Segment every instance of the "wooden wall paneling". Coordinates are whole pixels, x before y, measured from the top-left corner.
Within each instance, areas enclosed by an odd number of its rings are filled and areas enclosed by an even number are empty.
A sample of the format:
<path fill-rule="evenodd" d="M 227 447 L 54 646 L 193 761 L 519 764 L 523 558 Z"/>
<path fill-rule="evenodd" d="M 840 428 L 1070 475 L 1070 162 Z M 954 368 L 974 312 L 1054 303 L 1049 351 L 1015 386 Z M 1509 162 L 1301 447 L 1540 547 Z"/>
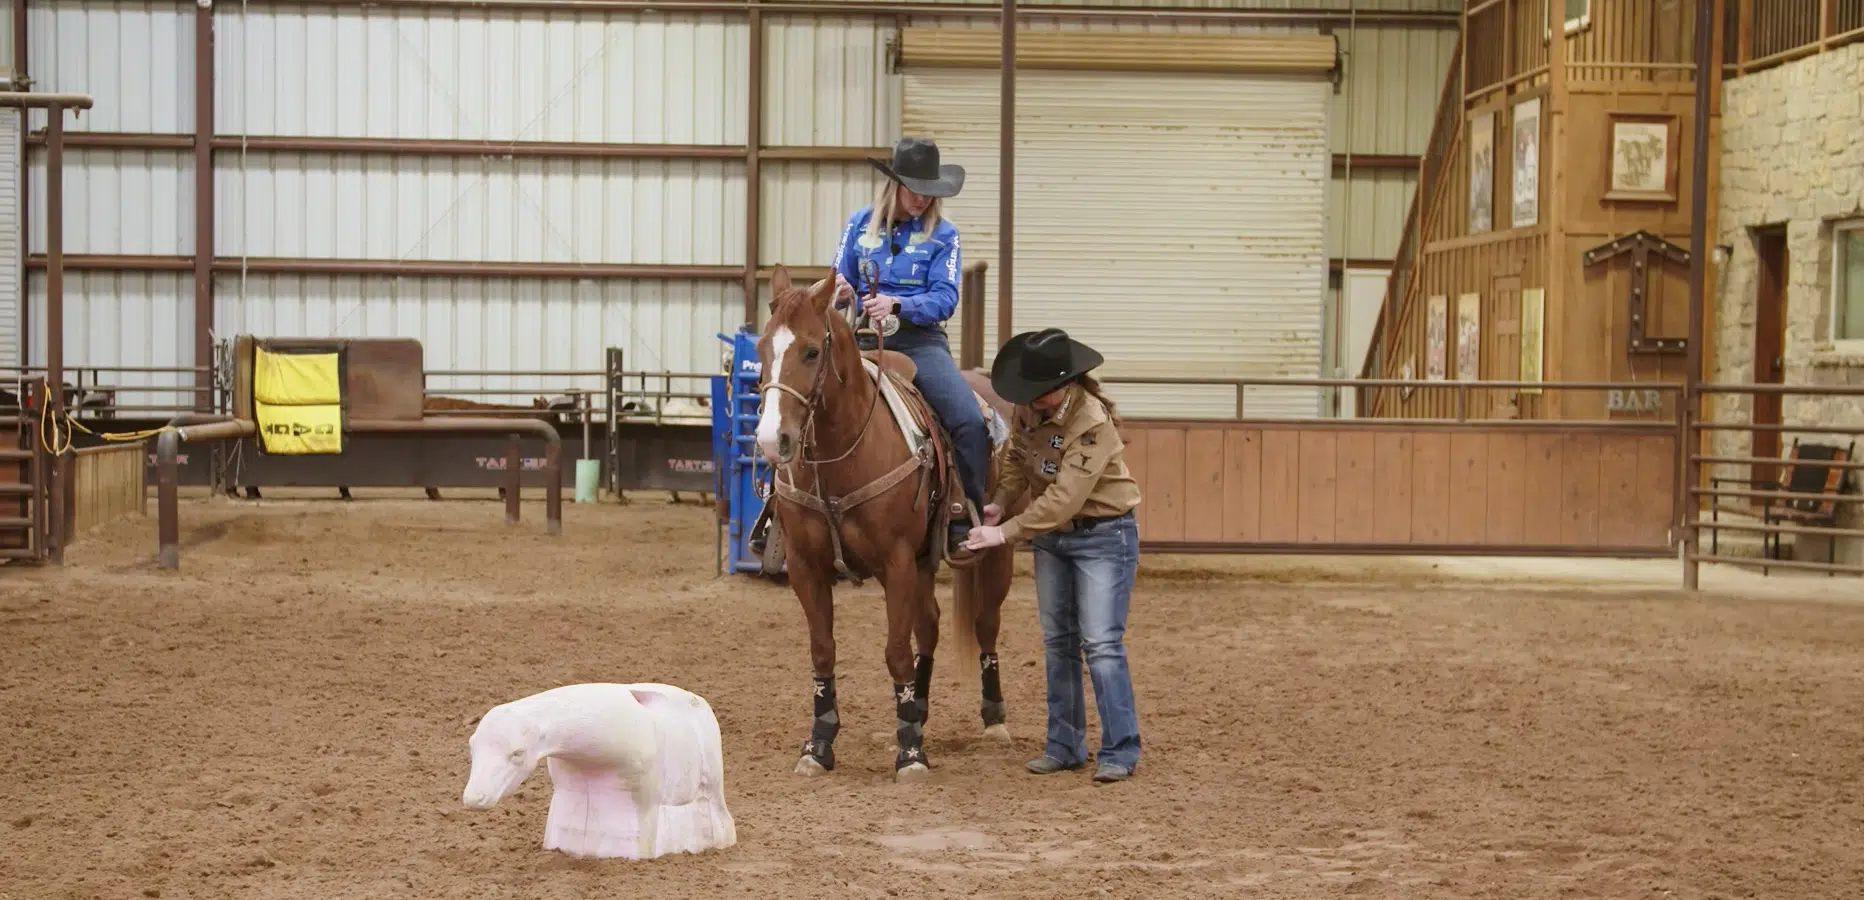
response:
<path fill-rule="evenodd" d="M 1527 435 L 1500 433 L 1489 435 L 1487 447 L 1485 540 L 1495 544 L 1520 544 L 1525 542 L 1525 521 L 1528 514 L 1526 477 Z"/>
<path fill-rule="evenodd" d="M 1414 479 L 1415 439 L 1412 434 L 1400 432 L 1379 432 L 1374 434 L 1376 476 L 1374 502 L 1374 539 L 1381 542 L 1408 543 L 1414 539 Z"/>
<path fill-rule="evenodd" d="M 1651 436 L 1641 439 L 1638 445 L 1638 469 L 1640 529 L 1636 539 L 1638 543 L 1650 546 L 1668 545 L 1672 537 L 1681 537 L 1670 530 L 1675 518 L 1677 440 L 1674 436 Z"/>
<path fill-rule="evenodd" d="M 1230 429 L 1223 427 L 1194 427 L 1186 429 L 1184 451 L 1183 500 L 1184 516 L 1183 539 L 1189 541 L 1222 541 L 1225 534 L 1225 438 Z"/>
<path fill-rule="evenodd" d="M 1450 491 L 1448 540 L 1457 543 L 1486 542 L 1487 493 L 1487 456 L 1489 435 L 1481 433 L 1453 432 L 1450 441 Z"/>
<path fill-rule="evenodd" d="M 1266 542 L 1291 543 L 1300 540 L 1300 432 L 1288 429 L 1264 429 L 1261 434 L 1260 514 L 1259 539 Z"/>
<path fill-rule="evenodd" d="M 1638 436 L 1610 435 L 1600 438 L 1599 461 L 1599 516 L 1598 543 L 1606 545 L 1631 544 L 1638 536 Z"/>
<path fill-rule="evenodd" d="M 1569 434 L 1562 437 L 1562 461 L 1561 544 L 1573 546 L 1589 546 L 1597 543 L 1599 537 L 1600 469 L 1599 465 L 1601 436 L 1594 434 Z"/>
<path fill-rule="evenodd" d="M 1420 432 L 1412 435 L 1412 541 L 1418 543 L 1444 543 L 1451 540 L 1451 488 L 1453 479 L 1451 461 L 1451 434 L 1444 432 Z"/>
<path fill-rule="evenodd" d="M 1337 450 L 1338 432 L 1330 430 L 1305 430 L 1298 432 L 1299 460 L 1298 539 L 1304 543 L 1329 543 L 1335 541 L 1337 489 Z"/>
<path fill-rule="evenodd" d="M 1223 430 L 1223 539 L 1229 541 L 1260 541 L 1260 513 L 1262 502 L 1262 430 L 1232 427 Z"/>
<path fill-rule="evenodd" d="M 1563 511 L 1566 500 L 1564 470 L 1564 437 L 1556 434 L 1532 434 L 1524 437 L 1523 504 L 1527 511 L 1523 523 L 1522 541 L 1529 544 L 1556 545 L 1563 543 Z"/>
<path fill-rule="evenodd" d="M 1185 527 L 1184 495 L 1186 474 L 1185 427 L 1154 427 L 1149 429 L 1147 455 L 1149 477 L 1145 498 L 1152 511 L 1147 539 L 1159 541 L 1184 541 Z"/>
<path fill-rule="evenodd" d="M 1377 505 L 1379 464 L 1377 450 L 1377 433 L 1365 431 L 1339 432 L 1335 448 L 1336 466 L 1334 539 L 1341 542 L 1372 542 L 1377 540 Z"/>

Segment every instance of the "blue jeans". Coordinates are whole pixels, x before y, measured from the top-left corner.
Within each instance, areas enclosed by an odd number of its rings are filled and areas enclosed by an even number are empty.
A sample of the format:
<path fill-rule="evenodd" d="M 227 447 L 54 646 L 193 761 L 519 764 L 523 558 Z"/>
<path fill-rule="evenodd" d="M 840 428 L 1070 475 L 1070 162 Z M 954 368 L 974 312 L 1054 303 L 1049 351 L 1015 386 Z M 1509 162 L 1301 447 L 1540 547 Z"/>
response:
<path fill-rule="evenodd" d="M 1033 539 L 1034 570 L 1045 650 L 1048 722 L 1045 754 L 1069 766 L 1087 761 L 1085 707 L 1082 667 L 1083 655 L 1093 684 L 1101 731 L 1097 762 L 1135 769 L 1142 750 L 1134 696 L 1123 638 L 1138 558 L 1138 536 L 1135 516 L 1129 513 L 1069 531 L 1040 534 Z"/>
<path fill-rule="evenodd" d="M 980 511 L 987 501 L 985 490 L 989 451 L 988 432 L 974 392 L 961 375 L 951 352 L 946 334 L 940 330 L 904 324 L 900 330 L 884 341 L 885 349 L 899 351 L 913 360 L 917 370 L 914 382 L 950 436 L 963 490 Z"/>

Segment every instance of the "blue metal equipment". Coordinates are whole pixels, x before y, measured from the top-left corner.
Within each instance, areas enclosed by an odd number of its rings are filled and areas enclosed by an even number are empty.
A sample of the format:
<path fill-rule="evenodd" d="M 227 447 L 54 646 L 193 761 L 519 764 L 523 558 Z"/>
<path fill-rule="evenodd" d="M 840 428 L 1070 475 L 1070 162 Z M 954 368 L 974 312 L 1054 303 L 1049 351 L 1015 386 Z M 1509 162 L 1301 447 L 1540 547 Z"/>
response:
<path fill-rule="evenodd" d="M 717 494 L 725 503 L 727 514 L 723 527 L 725 546 L 721 570 L 737 573 L 763 573 L 763 563 L 749 547 L 750 529 L 761 513 L 770 488 L 770 468 L 755 448 L 761 366 L 756 347 L 758 333 L 742 326 L 736 333 L 716 335 L 732 349 L 729 373 L 712 377 L 713 443 L 715 470 L 722 481 Z"/>

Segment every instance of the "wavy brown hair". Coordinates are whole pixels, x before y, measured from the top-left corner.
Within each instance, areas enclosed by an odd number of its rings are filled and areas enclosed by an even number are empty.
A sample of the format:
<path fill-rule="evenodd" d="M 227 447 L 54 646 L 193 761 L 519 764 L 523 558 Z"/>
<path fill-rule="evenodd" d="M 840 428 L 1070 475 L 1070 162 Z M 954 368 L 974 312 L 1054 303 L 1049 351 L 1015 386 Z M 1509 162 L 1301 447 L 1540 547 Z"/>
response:
<path fill-rule="evenodd" d="M 1104 388 L 1098 380 L 1090 373 L 1084 373 L 1076 377 L 1075 382 L 1089 395 L 1101 403 L 1106 410 L 1110 421 L 1117 428 L 1122 424 L 1122 420 L 1117 411 L 1117 405 L 1106 393 Z"/>

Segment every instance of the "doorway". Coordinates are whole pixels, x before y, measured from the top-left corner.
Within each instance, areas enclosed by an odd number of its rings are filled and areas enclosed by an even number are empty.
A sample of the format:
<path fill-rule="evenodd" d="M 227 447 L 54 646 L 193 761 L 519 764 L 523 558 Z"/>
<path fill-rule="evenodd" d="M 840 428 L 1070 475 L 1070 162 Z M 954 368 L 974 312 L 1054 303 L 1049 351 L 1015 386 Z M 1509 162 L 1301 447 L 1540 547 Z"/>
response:
<path fill-rule="evenodd" d="M 1781 225 L 1755 230 L 1754 235 L 1757 259 L 1755 329 L 1752 379 L 1754 384 L 1781 384 L 1784 379 L 1785 325 L 1790 263 L 1786 227 Z M 1751 432 L 1750 456 L 1757 459 L 1778 458 L 1780 453 L 1781 396 L 1774 394 L 1753 396 L 1751 423 L 1758 428 Z M 1778 466 L 1772 464 L 1751 463 L 1750 478 L 1759 481 L 1776 479 Z"/>

